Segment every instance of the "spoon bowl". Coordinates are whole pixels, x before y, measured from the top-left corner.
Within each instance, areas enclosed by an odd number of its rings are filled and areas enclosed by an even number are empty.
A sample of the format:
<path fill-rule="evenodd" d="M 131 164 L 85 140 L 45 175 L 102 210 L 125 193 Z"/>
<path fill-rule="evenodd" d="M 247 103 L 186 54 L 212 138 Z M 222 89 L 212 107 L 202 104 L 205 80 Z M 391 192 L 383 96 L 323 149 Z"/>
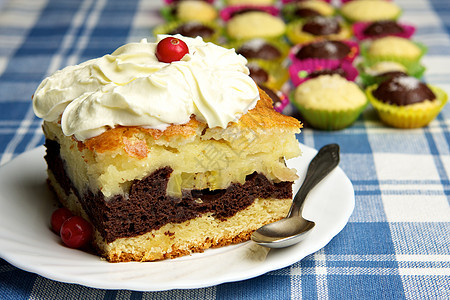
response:
<path fill-rule="evenodd" d="M 315 222 L 307 220 L 302 217 L 302 211 L 304 202 L 309 192 L 324 178 L 339 164 L 339 146 L 336 144 L 330 144 L 321 148 L 316 155 L 310 162 L 304 181 L 302 185 L 295 196 L 289 212 L 285 218 L 273 223 L 267 224 L 259 228 L 252 234 L 251 239 L 259 245 L 271 248 L 282 248 L 290 246 L 302 241 L 315 226 Z"/>
<path fill-rule="evenodd" d="M 302 217 L 298 217 L 285 218 L 273 223 L 263 226 L 252 234 L 252 240 L 262 246 L 273 248 L 284 248 L 296 244 L 306 238 L 308 234 L 315 225 L 315 223 L 307 220 Z"/>

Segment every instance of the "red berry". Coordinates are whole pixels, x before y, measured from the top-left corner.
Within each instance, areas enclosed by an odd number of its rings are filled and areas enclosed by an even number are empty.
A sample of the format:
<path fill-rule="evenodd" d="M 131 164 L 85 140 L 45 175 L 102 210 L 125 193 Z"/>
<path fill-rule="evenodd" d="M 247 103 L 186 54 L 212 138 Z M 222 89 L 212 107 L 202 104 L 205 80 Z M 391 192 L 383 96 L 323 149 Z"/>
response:
<path fill-rule="evenodd" d="M 182 59 L 184 55 L 189 53 L 189 49 L 185 42 L 177 38 L 171 37 L 167 37 L 162 40 L 157 44 L 156 51 L 156 56 L 160 62 L 170 63 L 174 61 L 178 61 Z"/>
<path fill-rule="evenodd" d="M 68 209 L 64 207 L 56 210 L 52 213 L 51 220 L 51 225 L 52 229 L 54 232 L 59 234 L 62 224 L 68 219 L 73 216 L 72 212 Z"/>
<path fill-rule="evenodd" d="M 92 238 L 93 232 L 91 224 L 81 217 L 77 216 L 73 216 L 65 221 L 61 226 L 60 235 L 62 240 L 68 247 L 73 248 L 80 248 L 87 244 Z"/>

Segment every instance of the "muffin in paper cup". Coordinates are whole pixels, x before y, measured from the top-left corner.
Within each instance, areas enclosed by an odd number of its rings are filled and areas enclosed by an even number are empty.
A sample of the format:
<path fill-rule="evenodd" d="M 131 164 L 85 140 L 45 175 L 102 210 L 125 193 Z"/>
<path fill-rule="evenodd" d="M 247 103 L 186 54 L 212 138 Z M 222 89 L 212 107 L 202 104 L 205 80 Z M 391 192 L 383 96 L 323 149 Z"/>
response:
<path fill-rule="evenodd" d="M 357 67 L 359 71 L 359 77 L 363 86 L 367 87 L 374 84 L 378 84 L 382 82 L 385 78 L 389 78 L 393 72 L 402 73 L 406 74 L 406 75 L 415 77 L 419 79 L 422 77 L 426 69 L 422 64 L 418 63 L 412 63 L 405 65 L 398 61 L 393 60 L 388 61 L 380 60 L 381 61 L 374 60 L 370 63 L 363 61 L 359 63 Z"/>
<path fill-rule="evenodd" d="M 338 130 L 343 129 L 353 124 L 364 110 L 368 103 L 366 96 L 356 83 L 348 81 L 344 78 L 338 75 L 324 75 L 309 80 L 298 86 L 292 92 L 290 96 L 290 101 L 300 112 L 304 120 L 313 128 L 324 130 Z"/>
<path fill-rule="evenodd" d="M 366 88 L 366 94 L 370 102 L 376 111 L 381 121 L 389 126 L 397 128 L 406 129 L 420 128 L 428 125 L 431 121 L 435 119 L 447 102 L 448 96 L 445 91 L 435 86 L 429 85 L 428 86 L 436 96 L 436 100 L 422 102 L 410 105 L 400 106 L 383 102 L 377 99 L 372 93 L 377 89 L 379 85 L 375 84 Z"/>
<path fill-rule="evenodd" d="M 400 63 L 409 68 L 409 66 L 414 67 L 414 64 L 418 64 L 427 51 L 427 48 L 424 44 L 401 37 L 391 36 L 387 36 L 379 39 L 362 42 L 360 48 L 362 57 L 370 64 L 381 61 L 395 61 Z"/>
<path fill-rule="evenodd" d="M 416 29 L 415 26 L 403 23 L 397 23 L 396 21 L 386 20 L 381 21 L 371 22 L 357 22 L 352 25 L 353 35 L 359 40 L 372 39 L 379 38 L 391 35 L 409 39 L 414 34 Z M 370 26 L 381 25 L 388 25 L 386 24 L 392 25 L 394 29 L 398 29 L 390 33 L 389 32 L 383 33 L 383 32 L 376 34 L 370 34 L 366 33 L 366 29 L 370 29 Z"/>
<path fill-rule="evenodd" d="M 316 40 L 340 40 L 349 39 L 352 35 L 351 27 L 342 21 L 338 18 L 334 17 L 324 17 L 319 16 L 303 19 L 299 19 L 288 23 L 286 29 L 286 35 L 289 41 L 293 44 L 297 44 L 310 42 Z M 305 27 L 311 24 L 316 20 L 320 21 L 318 22 L 322 24 L 324 20 L 328 20 L 330 24 L 335 23 L 339 26 L 339 30 L 335 32 L 325 33 L 321 34 L 321 33 L 314 34 L 310 32 L 305 31 Z M 336 27 L 336 25 L 331 26 Z"/>
<path fill-rule="evenodd" d="M 188 22 L 178 21 L 174 21 L 169 23 L 158 25 L 154 30 L 154 35 L 163 34 L 168 34 L 172 35 L 176 34 L 180 34 L 184 36 L 191 37 L 201 36 L 205 42 L 210 42 L 217 43 L 219 39 L 222 35 L 222 28 L 215 22 L 204 22 L 194 21 Z M 180 28 L 185 28 L 188 32 L 190 28 L 194 34 L 196 32 L 198 33 L 191 35 L 184 32 L 180 32 Z M 193 30 L 197 28 L 199 30 Z"/>
<path fill-rule="evenodd" d="M 284 40 L 274 39 L 254 38 L 254 39 L 234 41 L 224 45 L 223 46 L 227 48 L 234 48 L 238 54 L 241 54 L 249 60 L 254 59 L 258 59 L 271 62 L 278 63 L 282 63 L 286 58 L 290 49 L 288 44 Z"/>
<path fill-rule="evenodd" d="M 289 80 L 289 75 L 287 67 L 281 66 L 277 63 L 274 63 L 258 59 L 252 59 L 248 61 L 247 66 L 250 72 L 250 76 L 258 85 L 262 85 L 266 86 L 271 89 L 276 90 L 281 90 L 282 86 Z"/>
<path fill-rule="evenodd" d="M 353 41 L 349 40 L 324 40 L 322 41 L 315 41 L 307 43 L 301 43 L 294 46 L 290 50 L 288 57 L 293 64 L 301 61 L 307 59 L 336 59 L 342 61 L 353 62 L 359 53 L 359 44 Z M 333 47 L 339 50 L 339 47 L 337 46 L 330 47 L 329 44 L 340 45 L 342 42 L 347 48 L 348 52 L 344 53 L 344 55 L 335 55 L 329 56 L 329 50 L 333 48 Z M 300 58 L 298 55 L 302 49 L 304 50 L 310 47 L 310 52 L 315 55 L 312 57 L 308 56 L 304 58 Z M 323 48 L 326 50 L 328 50 L 323 53 L 319 50 Z M 338 51 L 335 53 L 338 54 Z"/>
<path fill-rule="evenodd" d="M 281 11 L 282 16 L 286 22 L 290 22 L 299 19 L 317 16 L 334 16 L 336 13 L 336 9 L 332 5 L 327 2 L 323 1 L 311 0 L 305 0 L 307 1 L 293 2 L 289 3 L 282 6 Z"/>
<path fill-rule="evenodd" d="M 265 5 L 255 5 L 246 4 L 242 5 L 236 5 L 224 7 L 220 12 L 220 16 L 222 20 L 226 22 L 228 21 L 236 14 L 242 13 L 246 11 L 262 11 L 270 14 L 273 16 L 279 16 L 280 11 L 277 7 L 273 6 Z"/>
<path fill-rule="evenodd" d="M 207 22 L 211 22 L 216 20 L 218 16 L 218 11 L 211 3 L 204 1 L 192 0 L 184 1 L 176 2 L 172 4 L 163 6 L 160 11 L 162 16 L 167 21 L 165 22 L 180 21 L 188 22 L 192 21 Z"/>
<path fill-rule="evenodd" d="M 392 1 L 368 0 L 362 1 L 350 1 L 345 3 L 341 5 L 340 9 L 340 13 L 344 18 L 346 20 L 351 23 L 358 22 L 370 22 L 382 20 L 397 20 L 402 13 L 401 9 L 397 4 Z"/>
<path fill-rule="evenodd" d="M 297 86 L 301 84 L 305 81 L 316 77 L 322 75 L 336 73 L 344 77 L 349 81 L 354 81 L 358 75 L 358 70 L 350 63 L 345 61 L 324 59 L 306 59 L 290 65 L 289 70 L 290 78 L 294 86 Z"/>

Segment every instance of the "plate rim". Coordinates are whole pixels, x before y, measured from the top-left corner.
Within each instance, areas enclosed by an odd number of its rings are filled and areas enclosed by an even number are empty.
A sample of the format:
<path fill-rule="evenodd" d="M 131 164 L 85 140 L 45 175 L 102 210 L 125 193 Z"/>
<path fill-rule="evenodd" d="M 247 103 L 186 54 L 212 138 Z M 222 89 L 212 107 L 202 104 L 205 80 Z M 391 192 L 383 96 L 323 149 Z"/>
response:
<path fill-rule="evenodd" d="M 144 286 L 137 285 L 130 281 L 123 282 L 123 286 L 114 281 L 109 284 L 102 282 L 89 282 L 78 277 L 74 278 L 68 273 L 55 272 L 55 270 L 47 269 L 45 264 L 35 265 L 30 265 L 30 262 L 21 261 L 14 258 L 21 256 L 17 254 L 13 254 L 0 245 L 0 257 L 12 265 L 18 268 L 44 277 L 55 281 L 73 284 L 79 284 L 87 287 L 105 289 L 110 290 L 123 289 L 138 291 L 163 291 L 177 289 L 188 289 L 203 288 L 225 283 L 235 282 L 249 279 L 277 270 L 287 267 L 301 260 L 308 255 L 316 252 L 326 246 L 345 226 L 354 210 L 355 202 L 354 188 L 350 180 L 342 169 L 338 166 L 333 172 L 341 179 L 345 181 L 348 187 L 351 191 L 350 199 L 347 200 L 349 206 L 340 220 L 339 224 L 333 227 L 334 230 L 328 233 L 327 238 L 317 243 L 318 245 L 300 257 L 292 257 L 281 264 L 274 266 L 265 260 L 257 269 L 247 273 L 230 275 L 233 273 L 227 273 L 227 276 L 221 275 L 216 279 L 211 277 L 208 281 L 195 282 L 194 284 L 190 281 L 185 282 L 178 280 L 173 283 L 168 283 L 162 286 L 160 285 L 156 286 L 151 284 Z M 46 171 L 46 166 L 43 158 L 44 146 L 42 145 L 38 147 L 20 154 L 0 167 L 0 179 L 7 168 L 13 168 L 15 164 L 19 164 L 28 157 L 41 156 L 41 160 L 34 167 L 45 168 L 40 171 Z M 301 159 L 305 160 L 305 153 L 312 157 L 318 152 L 314 148 L 298 143 L 304 155 L 288 160 L 288 166 L 294 162 Z M 220 248 L 219 249 L 227 249 L 233 251 L 237 248 L 254 243 L 251 240 L 243 243 Z M 203 255 L 203 253 L 197 253 L 190 256 L 181 258 L 189 261 L 191 257 L 195 257 Z M 129 263 L 117 263 L 120 264 L 144 264 L 147 266 L 155 262 L 138 263 L 140 262 L 133 262 Z M 301 177 L 295 183 L 294 192 L 298 188 Z M 0 205 L 6 200 L 0 194 Z M 308 156 L 306 164 L 309 164 L 310 159 Z M 105 261 L 107 265 L 116 265 Z M 174 263 L 177 259 L 167 261 Z M 217 249 L 211 249 L 209 253 Z M 164 261 L 160 261 L 156 263 L 164 263 Z M 273 249 L 274 252 L 281 251 Z M 0 182 L 0 187 L 4 184 Z M 324 184 L 322 181 L 319 185 Z"/>

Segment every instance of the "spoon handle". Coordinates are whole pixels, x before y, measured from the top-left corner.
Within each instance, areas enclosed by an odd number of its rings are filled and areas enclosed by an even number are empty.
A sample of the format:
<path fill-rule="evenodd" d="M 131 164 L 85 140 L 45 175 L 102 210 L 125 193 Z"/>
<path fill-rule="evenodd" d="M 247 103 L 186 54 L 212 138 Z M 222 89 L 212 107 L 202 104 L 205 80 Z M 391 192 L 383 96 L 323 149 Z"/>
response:
<path fill-rule="evenodd" d="M 324 146 L 323 146 L 309 164 L 305 178 L 303 183 L 293 200 L 293 203 L 291 207 L 287 217 L 296 216 L 301 215 L 301 208 L 306 197 L 309 192 L 338 165 L 340 160 L 339 153 L 339 145 L 335 144 L 329 144 Z"/>

